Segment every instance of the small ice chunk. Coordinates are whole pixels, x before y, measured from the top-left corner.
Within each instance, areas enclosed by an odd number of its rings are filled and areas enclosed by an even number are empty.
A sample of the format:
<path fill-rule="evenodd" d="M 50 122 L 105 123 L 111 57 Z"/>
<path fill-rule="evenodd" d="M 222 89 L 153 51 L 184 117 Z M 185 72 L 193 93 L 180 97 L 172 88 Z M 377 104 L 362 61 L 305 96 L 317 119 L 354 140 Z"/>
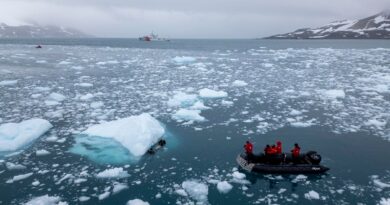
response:
<path fill-rule="evenodd" d="M 118 183 L 114 184 L 114 185 L 112 193 L 113 191 L 113 194 L 116 194 L 124 190 L 130 188 L 125 184 Z"/>
<path fill-rule="evenodd" d="M 219 192 L 225 194 L 229 192 L 230 192 L 233 187 L 231 184 L 226 181 L 221 181 L 223 182 L 218 182 L 217 184 L 217 188 Z"/>
<path fill-rule="evenodd" d="M 79 196 L 79 201 L 82 202 L 84 202 L 90 200 L 90 197 L 86 196 L 81 196 L 80 198 Z"/>
<path fill-rule="evenodd" d="M 307 177 L 308 176 L 303 175 L 299 174 L 301 175 L 297 175 L 292 181 L 294 183 L 296 183 L 300 181 L 306 181 Z"/>
<path fill-rule="evenodd" d="M 199 101 L 195 102 L 190 108 L 190 109 L 195 110 L 203 110 L 210 109 L 210 107 L 205 106 L 203 102 Z"/>
<path fill-rule="evenodd" d="M 302 114 L 302 112 L 294 109 L 293 108 L 289 114 L 293 116 L 297 116 Z"/>
<path fill-rule="evenodd" d="M 147 202 L 143 201 L 140 199 L 132 199 L 134 200 L 129 200 L 126 205 L 151 205 Z"/>
<path fill-rule="evenodd" d="M 37 180 L 33 182 L 32 183 L 33 186 L 37 186 L 41 183 Z"/>
<path fill-rule="evenodd" d="M 225 106 L 232 106 L 234 103 L 232 101 L 228 101 L 222 100 L 221 104 Z"/>
<path fill-rule="evenodd" d="M 49 136 L 51 137 L 47 137 L 45 140 L 48 142 L 55 142 L 59 139 L 58 138 L 57 136 Z"/>
<path fill-rule="evenodd" d="M 101 107 L 104 106 L 104 103 L 100 101 L 96 102 L 92 102 L 90 105 L 90 107 L 96 109 Z"/>
<path fill-rule="evenodd" d="M 197 99 L 197 95 L 192 94 L 188 94 L 181 92 L 177 92 L 173 97 L 168 100 L 167 104 L 172 107 L 183 106 L 185 107 L 193 105 L 195 103 Z"/>
<path fill-rule="evenodd" d="M 196 60 L 196 58 L 188 56 L 177 56 L 172 59 L 172 60 L 177 63 L 180 64 L 188 63 L 192 62 Z"/>
<path fill-rule="evenodd" d="M 175 189 L 175 193 L 181 196 L 187 197 L 188 195 L 184 189 L 177 189 L 176 191 Z"/>
<path fill-rule="evenodd" d="M 383 120 L 384 121 L 381 121 L 377 119 L 371 119 L 364 123 L 367 126 L 373 126 L 379 129 L 381 129 L 385 127 L 387 123 L 387 122 Z"/>
<path fill-rule="evenodd" d="M 79 98 L 81 100 L 86 101 L 90 100 L 95 96 L 90 93 L 88 93 L 84 95 Z"/>
<path fill-rule="evenodd" d="M 13 182 L 22 180 L 27 178 L 33 175 L 33 173 L 26 173 L 28 174 L 23 174 L 14 176 L 13 178 L 7 181 L 7 183 L 13 183 Z"/>
<path fill-rule="evenodd" d="M 326 98 L 330 99 L 334 99 L 345 98 L 345 94 L 344 90 L 339 90 L 333 89 L 335 90 L 328 90 L 324 91 L 324 94 Z"/>
<path fill-rule="evenodd" d="M 107 191 L 103 193 L 98 196 L 98 199 L 101 200 L 105 199 L 109 197 L 110 193 L 111 192 Z"/>
<path fill-rule="evenodd" d="M 75 185 L 76 184 L 79 184 L 87 181 L 87 179 L 83 178 L 78 178 L 74 180 Z"/>
<path fill-rule="evenodd" d="M 232 84 L 233 86 L 238 87 L 243 87 L 248 85 L 249 84 L 244 81 L 240 80 L 235 80 Z"/>
<path fill-rule="evenodd" d="M 53 126 L 47 120 L 41 119 L 29 119 L 31 120 L 26 120 L 19 123 L 7 123 L 0 125 L 0 151 L 14 151 L 19 149 L 30 143 L 42 135 L 49 130 Z"/>
<path fill-rule="evenodd" d="M 208 199 L 208 188 L 207 184 L 193 180 L 187 180 L 182 183 L 182 188 L 188 193 L 190 197 L 201 203 L 207 203 Z"/>
<path fill-rule="evenodd" d="M 304 196 L 305 198 L 310 200 L 314 199 L 316 200 L 320 199 L 320 198 L 319 194 L 315 191 L 312 190 L 310 191 L 309 192 L 304 194 Z"/>
<path fill-rule="evenodd" d="M 245 174 L 242 173 L 237 171 L 234 171 L 232 175 L 234 178 L 239 179 L 245 179 L 246 175 L 245 177 Z"/>
<path fill-rule="evenodd" d="M 202 122 L 200 121 L 205 121 L 205 118 L 199 114 L 202 112 L 199 110 L 193 110 L 183 109 L 179 109 L 177 112 L 172 115 L 173 119 L 178 120 L 193 121 L 197 121 Z"/>
<path fill-rule="evenodd" d="M 314 125 L 316 124 L 311 121 L 307 121 L 305 122 L 292 122 L 290 123 L 292 127 L 302 128 L 309 127 L 313 125 Z"/>
<path fill-rule="evenodd" d="M 43 195 L 43 196 L 36 197 L 25 203 L 24 205 L 65 205 L 68 203 L 64 202 L 60 202 L 61 198 L 56 196 Z"/>
<path fill-rule="evenodd" d="M 222 91 L 217 91 L 206 88 L 202 88 L 204 89 L 199 90 L 199 96 L 203 98 L 223 98 L 228 96 L 228 94 L 226 92 Z"/>
<path fill-rule="evenodd" d="M 40 149 L 42 150 L 37 150 L 36 152 L 36 156 L 40 156 L 49 155 L 50 153 L 50 152 L 44 149 Z"/>
<path fill-rule="evenodd" d="M 65 96 L 59 93 L 54 93 L 56 92 L 52 93 L 48 96 L 48 100 L 51 101 L 55 101 L 60 102 L 65 100 L 66 98 Z"/>
<path fill-rule="evenodd" d="M 390 198 L 385 199 L 387 198 L 381 198 L 380 203 L 379 201 L 379 205 L 390 205 Z"/>
<path fill-rule="evenodd" d="M 89 83 L 76 83 L 75 86 L 84 87 L 93 87 L 93 84 Z"/>
<path fill-rule="evenodd" d="M 17 164 L 10 162 L 6 162 L 6 166 L 8 170 L 19 170 L 26 169 L 26 166 L 18 164 Z"/>
<path fill-rule="evenodd" d="M 122 167 L 118 167 L 120 168 L 115 168 L 107 169 L 101 172 L 99 172 L 96 176 L 96 177 L 101 178 L 124 178 L 130 176 L 127 171 L 124 171 Z"/>
<path fill-rule="evenodd" d="M 17 84 L 18 80 L 3 80 L 5 81 L 0 81 L 0 86 L 9 86 Z"/>
<path fill-rule="evenodd" d="M 390 188 L 390 183 L 385 183 L 376 178 L 374 179 L 373 180 L 374 185 L 382 189 L 386 188 Z"/>

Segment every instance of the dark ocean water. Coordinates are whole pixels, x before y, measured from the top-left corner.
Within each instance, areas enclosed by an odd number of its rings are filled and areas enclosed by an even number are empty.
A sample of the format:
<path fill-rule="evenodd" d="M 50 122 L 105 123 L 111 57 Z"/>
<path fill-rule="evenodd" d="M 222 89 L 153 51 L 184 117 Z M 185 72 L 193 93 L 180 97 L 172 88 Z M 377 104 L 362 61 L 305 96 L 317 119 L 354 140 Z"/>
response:
<path fill-rule="evenodd" d="M 0 123 L 17 122 L 35 117 L 46 119 L 53 124 L 53 129 L 16 154 L 2 153 L 0 165 L 0 204 L 18 204 L 46 194 L 71 204 L 123 204 L 132 199 L 141 199 L 152 204 L 275 204 L 379 204 L 390 200 L 390 41 L 372 40 L 173 40 L 169 42 L 143 42 L 132 39 L 26 39 L 26 40 L 0 40 L 0 81 L 17 80 L 16 84 L 0 87 Z M 116 158 L 110 162 L 110 157 L 88 157 L 71 152 L 79 133 L 91 125 L 148 112 L 166 127 L 167 148 L 152 156 L 144 156 L 139 161 L 127 160 L 129 153 L 116 142 L 104 142 Z M 253 174 L 238 170 L 246 175 L 244 180 L 239 180 L 235 177 L 238 167 L 235 160 L 247 138 L 255 144 L 255 152 L 260 152 L 265 145 L 281 140 L 287 153 L 295 142 L 299 143 L 304 151 L 316 150 L 323 156 L 322 164 L 331 168 L 326 175 L 281 175 Z M 199 111 L 205 122 L 188 119 L 177 120 L 177 111 L 181 109 L 192 110 L 187 103 L 174 106 L 167 103 L 179 93 L 196 96 L 196 101 L 204 103 L 209 109 Z M 97 173 L 115 167 L 121 167 L 131 175 L 124 178 L 101 179 L 96 177 Z M 183 187 L 185 181 L 197 182 L 207 187 L 206 200 L 199 198 Z M 216 98 L 204 98 L 197 93 L 204 88 L 226 92 L 228 97 Z M 67 98 L 55 105 L 46 102 L 50 93 L 59 93 Z M 216 182 L 225 181 L 234 187 L 227 193 L 219 193 Z M 11 183 L 6 182 L 14 176 L 33 172 L 31 177 Z M 6 163 L 22 164 L 27 168 L 19 170 L 6 169 Z M 128 187 L 115 195 L 112 188 L 119 183 Z M 35 152 L 42 149 L 51 152 L 45 156 L 36 156 Z M 98 196 L 106 192 L 110 195 L 100 201 Z M 87 94 L 93 94 L 93 99 L 80 100 Z M 80 202 L 82 196 L 89 197 L 88 201 Z M 43 49 L 34 49 L 37 44 L 43 45 Z M 86 82 L 93 86 L 79 86 Z M 92 103 L 102 103 L 98 107 Z"/>

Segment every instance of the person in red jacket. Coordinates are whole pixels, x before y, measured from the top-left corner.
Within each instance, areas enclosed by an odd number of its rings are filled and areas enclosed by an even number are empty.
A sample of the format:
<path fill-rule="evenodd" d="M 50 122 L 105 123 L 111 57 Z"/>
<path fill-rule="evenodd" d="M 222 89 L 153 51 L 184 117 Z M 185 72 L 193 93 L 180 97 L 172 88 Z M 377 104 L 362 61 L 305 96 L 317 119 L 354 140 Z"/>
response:
<path fill-rule="evenodd" d="M 264 149 L 264 154 L 267 155 L 271 152 L 270 151 L 271 147 L 268 143 Z"/>
<path fill-rule="evenodd" d="M 281 141 L 277 141 L 276 146 L 277 154 L 282 154 L 282 145 Z"/>
<path fill-rule="evenodd" d="M 300 148 L 298 144 L 296 143 L 295 142 L 294 147 L 291 151 L 293 159 L 294 158 L 298 158 L 300 153 Z"/>
<path fill-rule="evenodd" d="M 246 144 L 244 146 L 245 151 L 247 155 L 252 155 L 253 153 L 253 145 L 250 141 L 246 141 Z"/>
<path fill-rule="evenodd" d="M 270 155 L 274 155 L 277 154 L 277 147 L 274 145 L 273 144 L 269 152 Z"/>

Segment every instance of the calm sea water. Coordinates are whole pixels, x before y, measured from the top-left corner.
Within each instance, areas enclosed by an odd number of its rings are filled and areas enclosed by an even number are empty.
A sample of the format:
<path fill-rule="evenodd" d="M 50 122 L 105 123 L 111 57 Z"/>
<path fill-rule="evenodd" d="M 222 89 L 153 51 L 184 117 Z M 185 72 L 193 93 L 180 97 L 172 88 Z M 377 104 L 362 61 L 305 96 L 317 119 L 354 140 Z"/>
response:
<path fill-rule="evenodd" d="M 0 81 L 17 80 L 16 85 L 0 86 L 0 123 L 17 122 L 36 117 L 49 120 L 55 126 L 48 132 L 19 153 L 2 153 L 0 165 L 0 204 L 18 204 L 46 194 L 72 204 L 123 204 L 132 199 L 141 199 L 152 204 L 189 204 L 193 203 L 218 204 L 380 204 L 390 200 L 390 41 L 372 40 L 281 40 L 173 40 L 169 42 L 141 42 L 134 39 L 32 39 L 26 40 L 0 40 Z M 139 114 L 149 112 L 166 127 L 168 147 L 152 156 L 146 156 L 137 161 L 126 161 L 128 153 L 122 149 L 112 149 L 111 154 L 125 160 L 110 161 L 105 158 L 81 156 L 70 151 L 79 133 L 94 124 Z M 238 170 L 246 175 L 244 180 L 235 179 L 237 165 L 234 158 L 242 151 L 243 143 L 248 139 L 254 142 L 256 152 L 260 152 L 265 145 L 281 140 L 287 152 L 296 141 L 300 144 L 303 150 L 317 150 L 322 156 L 324 165 L 330 167 L 330 172 L 322 175 L 275 175 L 253 174 Z M 210 108 L 198 112 L 207 120 L 201 121 L 187 119 L 177 120 L 177 111 L 181 109 L 193 109 L 186 104 L 172 106 L 167 103 L 179 93 L 196 96 L 196 100 Z M 129 173 L 130 177 L 105 179 L 97 178 L 96 174 L 112 167 L 121 167 Z M 206 197 L 201 199 L 183 187 L 184 181 L 194 181 L 208 188 L 197 194 Z M 197 92 L 204 88 L 227 92 L 227 98 L 202 98 Z M 59 93 L 67 98 L 55 105 L 46 102 L 50 93 Z M 224 180 L 234 187 L 227 193 L 218 192 L 216 183 Z M 11 183 L 6 182 L 18 174 L 34 173 L 31 177 Z M 22 164 L 27 168 L 19 170 L 6 169 L 6 163 Z M 118 184 L 127 185 L 126 189 L 114 194 L 113 187 Z M 36 156 L 35 152 L 41 148 L 51 152 L 45 156 Z M 109 192 L 108 198 L 99 200 L 99 195 Z M 81 97 L 91 93 L 93 98 L 85 100 Z M 43 49 L 34 49 L 36 44 L 43 44 Z M 79 197 L 90 197 L 87 201 L 81 202 Z"/>

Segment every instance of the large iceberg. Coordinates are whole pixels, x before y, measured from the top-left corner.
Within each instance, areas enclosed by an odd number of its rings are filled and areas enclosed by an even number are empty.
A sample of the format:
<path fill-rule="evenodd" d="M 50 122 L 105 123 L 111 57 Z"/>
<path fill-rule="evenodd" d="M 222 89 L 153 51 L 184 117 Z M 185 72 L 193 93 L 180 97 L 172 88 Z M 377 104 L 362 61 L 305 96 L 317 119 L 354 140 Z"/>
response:
<path fill-rule="evenodd" d="M 33 141 L 42 135 L 54 126 L 52 126 L 49 121 L 42 119 L 32 119 L 23 121 L 19 123 L 7 123 L 0 125 L 0 152 L 8 152 L 15 151 L 25 146 Z"/>
<path fill-rule="evenodd" d="M 165 132 L 164 128 L 157 119 L 146 113 L 144 114 L 107 122 L 91 126 L 80 135 L 76 137 L 76 143 L 72 149 L 71 147 L 71 152 L 86 156 L 92 160 L 113 163 L 119 163 L 135 157 L 139 157 L 146 153 L 146 151 L 162 137 Z M 127 155 L 129 154 L 133 157 Z"/>

